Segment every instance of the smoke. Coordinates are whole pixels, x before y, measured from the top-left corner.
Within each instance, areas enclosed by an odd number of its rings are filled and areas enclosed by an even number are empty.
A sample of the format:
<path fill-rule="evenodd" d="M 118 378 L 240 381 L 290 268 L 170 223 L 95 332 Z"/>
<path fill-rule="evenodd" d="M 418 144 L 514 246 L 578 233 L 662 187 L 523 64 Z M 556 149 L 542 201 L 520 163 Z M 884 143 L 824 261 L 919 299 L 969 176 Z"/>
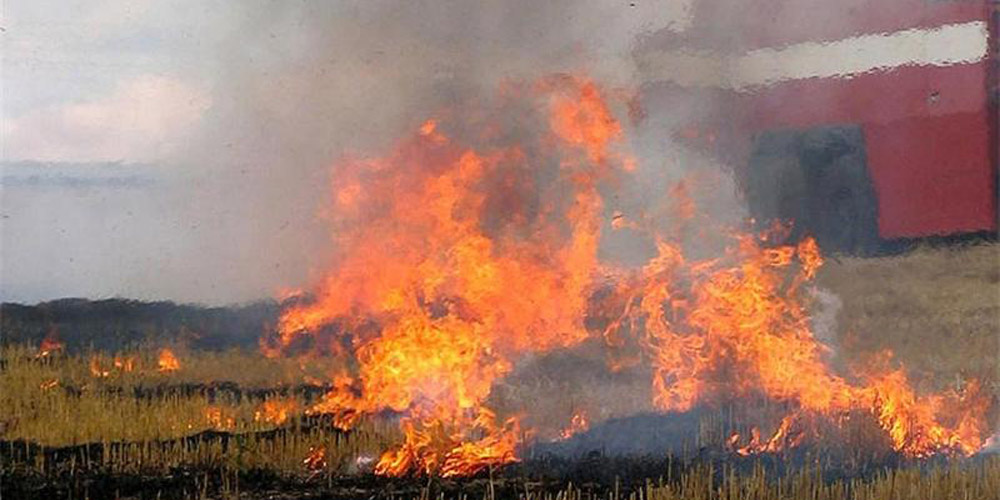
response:
<path fill-rule="evenodd" d="M 12 283 L 30 297 L 53 295 L 113 295 L 223 304 L 273 296 L 281 286 L 307 287 L 335 250 L 329 227 L 321 212 L 331 195 L 330 172 L 343 156 L 376 154 L 435 114 L 461 112 L 455 104 L 490 99 L 504 82 L 530 81 L 559 72 L 582 73 L 625 93 L 644 88 L 643 109 L 634 109 L 629 136 L 640 167 L 634 182 L 608 193 L 607 209 L 628 218 L 674 222 L 660 210 L 685 197 L 695 200 L 699 219 L 674 230 L 684 236 L 687 256 L 713 255 L 716 227 L 736 224 L 744 213 L 724 164 L 674 139 L 674 132 L 711 115 L 726 112 L 710 91 L 699 98 L 690 93 L 674 98 L 654 90 L 665 82 L 693 81 L 685 65 L 659 65 L 649 73 L 644 51 L 677 40 L 711 51 L 742 51 L 743 12 L 725 2 L 679 0 L 662 2 L 624 1 L 415 1 L 315 2 L 241 3 L 229 6 L 227 39 L 203 52 L 212 63 L 198 66 L 199 76 L 210 83 L 210 106 L 201 124 L 192 124 L 188 142 L 163 161 L 151 184 L 135 187 L 110 205 L 105 192 L 88 186 L 77 204 L 98 215 L 88 220 L 63 219 L 74 235 L 51 244 L 27 226 L 4 224 L 5 257 L 54 284 L 68 276 L 60 265 L 62 253 L 99 226 L 108 238 L 69 259 L 74 285 L 48 291 L 26 279 Z M 588 373 L 569 373 L 582 359 L 572 356 L 525 375 L 557 385 L 560 391 L 590 402 L 592 419 L 606 420 L 649 410 L 647 373 L 608 374 L 596 366 Z M 814 29 L 817 38 L 843 24 L 801 6 L 773 11 L 775 39 Z M 604 235 L 601 258 L 640 264 L 654 251 L 650 243 L 626 229 Z M 816 335 L 823 340 L 835 339 L 836 317 L 841 305 L 837 296 L 817 289 L 818 314 L 813 318 Z M 581 406 L 572 398 L 540 405 L 538 416 L 565 419 Z M 9 253 L 14 234 L 39 238 L 26 248 L 47 250 Z M 512 393 L 508 399 L 527 402 L 540 399 Z M 680 33 L 695 30 L 698 37 L 685 40 Z M 712 26 L 696 26 L 694 19 L 711 20 Z M 503 398 L 510 388 L 500 387 L 494 397 Z M 67 203 L 51 193 L 44 199 Z"/>
<path fill-rule="evenodd" d="M 810 289 L 810 293 L 814 302 L 811 320 L 812 332 L 817 339 L 829 345 L 833 344 L 839 336 L 838 323 L 837 319 L 840 312 L 843 307 L 843 302 L 835 292 L 817 286 Z"/>
<path fill-rule="evenodd" d="M 233 14 L 238 27 L 214 57 L 212 105 L 193 142 L 169 160 L 181 174 L 169 205 L 190 246 L 189 252 L 173 257 L 171 268 L 180 271 L 159 276 L 157 285 L 166 297 L 199 302 L 230 302 L 272 296 L 279 286 L 306 286 L 331 251 L 329 228 L 318 213 L 330 196 L 330 170 L 344 155 L 373 155 L 436 113 L 455 111 L 453 104 L 492 97 L 501 82 L 527 80 L 562 71 L 581 72 L 620 88 L 635 87 L 635 74 L 630 55 L 635 38 L 642 33 L 683 24 L 686 2 L 528 2 L 479 2 L 438 1 L 333 3 L 323 2 L 244 4 Z"/>
<path fill-rule="evenodd" d="M 1000 431 L 999 431 L 988 439 L 979 453 L 984 455 L 989 454 L 1000 454 Z"/>
<path fill-rule="evenodd" d="M 205 6 L 205 16 L 195 29 L 217 31 L 197 39 L 178 60 L 201 62 L 183 64 L 176 80 L 197 81 L 197 109 L 207 108 L 199 122 L 184 121 L 183 139 L 162 156 L 140 154 L 155 182 L 138 190 L 113 185 L 47 189 L 44 193 L 8 186 L 4 208 L 4 299 L 30 301 L 71 295 L 91 297 L 117 296 L 219 304 L 273 297 L 279 288 L 308 286 L 331 251 L 329 227 L 318 213 L 329 199 L 331 170 L 344 155 L 375 155 L 430 116 L 455 110 L 453 104 L 491 98 L 504 81 L 529 81 L 561 71 L 587 75 L 607 87 L 633 93 L 642 83 L 633 58 L 637 44 L 657 34 L 681 33 L 691 25 L 695 1 L 503 1 L 471 2 L 425 0 L 413 2 L 261 2 Z M 685 114 L 675 106 L 648 112 L 638 128 L 627 132 L 640 164 L 639 181 L 609 193 L 608 208 L 630 217 L 656 217 L 655 208 L 677 182 L 714 161 L 672 142 L 671 131 Z M 606 236 L 601 258 L 637 263 L 652 252 L 651 245 L 625 230 Z M 733 188 L 725 178 L 699 183 L 688 180 L 690 191 L 718 197 L 702 206 L 725 215 L 734 214 Z M 170 25 L 170 13 L 159 8 L 150 11 Z M 114 157 L 113 143 L 96 158 Z M 144 106 L 141 93 L 129 107 Z M 21 237 L 30 232 L 51 236 Z M 160 108 L 180 105 L 160 102 Z"/>
<path fill-rule="evenodd" d="M 270 297 L 281 287 L 307 286 L 330 252 L 330 230 L 318 213 L 329 198 L 330 169 L 344 156 L 375 154 L 433 114 L 454 110 L 452 104 L 490 98 L 504 81 L 528 81 L 557 72 L 584 73 L 607 86 L 631 93 L 643 88 L 641 108 L 621 110 L 637 119 L 627 134 L 640 163 L 636 181 L 608 194 L 607 206 L 629 218 L 664 218 L 656 209 L 681 181 L 706 218 L 727 226 L 738 222 L 744 212 L 731 179 L 715 158 L 674 140 L 675 131 L 719 110 L 716 98 L 688 93 L 671 100 L 654 91 L 659 84 L 683 76 L 690 68 L 674 65 L 652 75 L 643 68 L 644 56 L 655 47 L 675 45 L 722 49 L 738 47 L 745 17 L 724 2 L 684 0 L 660 1 L 504 1 L 470 2 L 425 0 L 412 2 L 260 2 L 205 6 L 206 13 L 195 29 L 216 31 L 184 49 L 181 79 L 202 82 L 188 107 L 208 107 L 200 122 L 185 121 L 184 140 L 149 168 L 156 182 L 141 189 L 112 186 L 72 186 L 72 190 L 36 192 L 5 184 L 4 215 L 4 299 L 39 300 L 71 295 L 94 297 L 119 296 L 221 304 Z M 653 251 L 651 245 L 626 229 L 605 235 L 601 258 L 638 264 Z M 792 19 L 800 9 L 781 9 L 774 14 L 797 21 L 776 25 L 775 30 L 804 30 L 823 16 Z M 705 229 L 695 224 L 686 235 L 693 246 L 706 245 Z M 151 7 L 151 13 L 170 25 L 169 10 Z M 837 25 L 825 16 L 822 29 Z"/>

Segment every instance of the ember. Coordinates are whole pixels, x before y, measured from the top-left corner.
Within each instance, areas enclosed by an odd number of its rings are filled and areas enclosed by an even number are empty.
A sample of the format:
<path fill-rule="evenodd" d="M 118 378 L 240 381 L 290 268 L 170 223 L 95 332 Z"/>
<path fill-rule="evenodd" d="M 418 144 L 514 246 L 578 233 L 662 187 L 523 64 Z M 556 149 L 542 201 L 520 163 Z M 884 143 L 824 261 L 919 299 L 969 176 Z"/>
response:
<path fill-rule="evenodd" d="M 216 430 L 224 431 L 233 430 L 236 425 L 236 418 L 228 412 L 225 408 L 218 406 L 208 406 L 203 411 L 204 420 L 207 422 L 210 427 Z"/>
<path fill-rule="evenodd" d="M 317 472 L 323 469 L 327 466 L 326 461 L 326 448 L 323 446 L 310 447 L 310 448 L 308 453 L 302 462 L 304 467 L 311 472 Z"/>

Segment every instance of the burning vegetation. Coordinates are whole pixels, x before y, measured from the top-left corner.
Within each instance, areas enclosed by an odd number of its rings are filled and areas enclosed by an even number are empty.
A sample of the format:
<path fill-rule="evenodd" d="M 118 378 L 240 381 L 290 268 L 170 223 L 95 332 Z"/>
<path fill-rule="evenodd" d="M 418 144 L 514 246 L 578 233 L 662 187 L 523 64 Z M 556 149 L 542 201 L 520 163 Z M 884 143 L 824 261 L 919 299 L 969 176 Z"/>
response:
<path fill-rule="evenodd" d="M 53 246 L 29 237 L 10 254 L 31 257 L 7 295 L 28 299 L 67 290 L 102 298 L 127 293 L 186 302 L 66 298 L 31 305 L 0 303 L 0 496 L 12 498 L 404 498 L 876 500 L 995 499 L 1000 491 L 1000 246 L 996 241 L 996 168 L 989 82 L 995 82 L 997 24 L 979 2 L 764 2 L 735 8 L 731 1 L 681 0 L 666 8 L 646 2 L 580 7 L 575 3 L 305 2 L 204 10 L 169 31 L 195 42 L 169 46 L 208 62 L 123 79 L 113 93 L 66 101 L 93 120 L 22 106 L 23 131 L 51 122 L 21 150 L 53 153 L 52 162 L 16 161 L 9 182 L 21 194 L 5 212 L 12 228 L 78 243 Z M 124 140 L 77 149 L 72 128 L 100 129 L 122 103 L 143 113 L 109 129 L 128 139 L 130 122 L 168 133 L 137 149 Z M 50 167 L 72 151 L 100 156 L 124 147 L 127 157 L 107 171 L 135 172 L 134 160 L 180 167 L 105 178 L 87 163 Z M 377 147 L 333 162 L 328 191 L 314 176 L 332 152 Z M 281 281 L 286 285 L 258 303 L 219 307 L 196 303 L 251 299 Z M 191 113 L 156 113 L 188 93 L 199 96 Z M 539 75 L 582 69 L 632 89 L 610 88 L 581 74 Z M 50 216 L 70 206 L 77 225 L 65 228 L 66 218 Z M 316 194 L 329 197 L 311 221 Z"/>
<path fill-rule="evenodd" d="M 546 428 L 528 413 L 503 414 L 490 400 L 494 387 L 531 356 L 593 344 L 600 345 L 611 372 L 640 367 L 650 374 L 651 407 L 662 412 L 684 412 L 699 407 L 766 401 L 783 408 L 773 432 L 732 433 L 726 444 L 741 456 L 777 452 L 819 440 L 856 418 L 872 418 L 895 451 L 910 457 L 975 453 L 985 442 L 990 399 L 975 380 L 951 392 L 918 395 L 905 370 L 887 350 L 836 370 L 830 349 L 813 334 L 806 291 L 824 260 L 812 238 L 787 244 L 781 226 L 761 234 L 738 228 L 719 228 L 726 235 L 724 249 L 708 258 L 689 255 L 681 229 L 696 218 L 697 208 L 682 182 L 667 196 L 668 221 L 615 211 L 605 200 L 638 169 L 615 111 L 624 97 L 580 76 L 555 76 L 531 84 L 503 86 L 497 108 L 473 110 L 461 118 L 450 111 L 426 122 L 383 157 L 346 160 L 334 168 L 333 205 L 328 211 L 336 250 L 332 265 L 309 295 L 289 299 L 274 336 L 261 341 L 268 355 L 322 354 L 334 356 L 332 390 L 309 412 L 332 415 L 336 426 L 348 430 L 365 415 L 397 413 L 405 441 L 382 455 L 375 466 L 376 473 L 395 476 L 416 473 L 457 477 L 518 460 L 520 447 L 538 435 L 569 437 L 590 425 L 584 412 Z M 656 253 L 637 269 L 605 262 L 599 254 L 602 232 L 627 229 L 655 243 Z"/>
<path fill-rule="evenodd" d="M 181 365 L 179 360 L 173 352 L 173 351 L 167 348 L 163 348 L 159 352 L 157 364 L 159 372 L 172 372 L 180 369 Z"/>
<path fill-rule="evenodd" d="M 51 356 L 64 350 L 64 344 L 58 340 L 54 329 L 49 331 L 49 333 L 42 341 L 38 349 L 36 356 L 36 358 L 41 359 Z"/>

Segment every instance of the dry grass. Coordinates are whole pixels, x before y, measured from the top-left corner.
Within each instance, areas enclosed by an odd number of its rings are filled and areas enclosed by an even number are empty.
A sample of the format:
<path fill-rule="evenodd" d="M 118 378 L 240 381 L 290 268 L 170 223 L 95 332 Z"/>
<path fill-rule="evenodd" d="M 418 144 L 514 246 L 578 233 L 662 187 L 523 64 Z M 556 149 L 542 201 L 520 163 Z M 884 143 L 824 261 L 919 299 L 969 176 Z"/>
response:
<path fill-rule="evenodd" d="M 101 353 L 36 358 L 34 348 L 12 347 L 0 351 L 0 440 L 4 441 L 2 473 L 65 474 L 67 470 L 96 470 L 119 474 L 170 474 L 178 468 L 202 468 L 222 478 L 209 488 L 205 478 L 183 497 L 232 496 L 234 483 L 248 471 L 266 470 L 286 477 L 324 477 L 327 485 L 338 475 L 351 471 L 357 456 L 376 456 L 401 438 L 392 423 L 369 421 L 347 436 L 301 414 L 314 397 L 298 390 L 325 379 L 331 360 L 268 359 L 253 351 L 197 352 L 175 349 L 183 367 L 176 372 L 160 373 L 156 364 L 156 348 L 148 347 L 118 357 L 135 359 L 131 372 L 114 367 L 114 355 Z M 832 259 L 821 271 L 817 284 L 835 293 L 843 304 L 837 316 L 838 350 L 842 359 L 856 359 L 859 354 L 890 348 L 917 380 L 935 387 L 977 376 L 996 386 L 1000 378 L 1000 244 L 947 249 L 922 248 L 901 257 Z M 776 478 L 761 468 L 740 474 L 698 467 L 649 482 L 643 487 L 532 488 L 526 483 L 501 491 L 489 487 L 467 489 L 464 483 L 453 483 L 449 489 L 419 488 L 398 492 L 397 497 L 489 498 L 493 496 L 517 498 L 754 499 L 814 499 L 899 500 L 931 498 L 1000 499 L 1000 458 L 928 468 L 919 465 L 889 470 L 862 480 L 827 480 L 813 466 Z M 501 387 L 497 394 L 524 403 L 526 393 L 562 394 L 562 399 L 544 402 L 546 416 L 573 412 L 585 400 L 617 400 L 624 412 L 648 400 L 644 378 L 604 381 L 596 375 L 558 380 L 537 379 L 523 386 Z M 265 400 L 294 400 L 297 410 L 288 421 L 278 424 L 256 417 Z M 78 455 L 69 459 L 39 452 L 31 446 L 70 447 L 97 443 L 104 451 L 98 456 Z M 307 454 L 318 448 L 326 449 L 324 465 L 308 467 L 302 463 Z M 213 438 L 195 442 L 184 438 L 214 430 L 224 431 L 236 441 Z M 616 405 L 602 404 L 588 413 L 598 420 L 615 416 Z M 200 386 L 234 383 L 243 394 L 203 391 Z M 90 369 L 92 355 L 108 376 L 95 376 Z M 702 422 L 702 427 L 714 432 L 732 423 Z M 594 393 L 605 385 L 607 394 Z M 176 390 L 189 385 L 196 390 Z"/>
<path fill-rule="evenodd" d="M 617 500 L 729 500 L 744 499 L 767 500 L 995 500 L 1000 497 L 1000 460 L 993 459 L 974 466 L 955 466 L 939 467 L 924 471 L 916 467 L 888 470 L 869 480 L 823 481 L 820 469 L 808 468 L 777 480 L 759 466 L 748 474 L 739 474 L 732 470 L 717 471 L 709 466 L 695 468 L 684 473 L 678 478 L 651 480 L 643 487 L 623 490 L 615 488 L 598 495 L 584 488 L 570 488 L 554 493 L 518 495 L 520 498 L 546 500 L 582 500 L 587 498 Z"/>
<path fill-rule="evenodd" d="M 395 427 L 383 422 L 364 422 L 355 433 L 342 434 L 327 423 L 307 420 L 303 412 L 321 390 L 309 396 L 286 388 L 302 381 L 309 368 L 290 367 L 283 360 L 270 360 L 256 354 L 233 351 L 225 354 L 189 353 L 181 359 L 188 366 L 167 374 L 156 370 L 155 350 L 121 354 L 117 358 L 134 360 L 130 372 L 114 366 L 114 357 L 103 354 L 73 356 L 55 355 L 38 360 L 31 349 L 14 347 L 2 350 L 3 367 L 0 376 L 0 440 L 5 441 L 4 467 L 32 470 L 44 475 L 66 465 L 47 453 L 37 451 L 33 444 L 53 449 L 66 448 L 72 467 L 97 468 L 115 473 L 166 473 L 173 467 L 224 467 L 234 471 L 264 469 L 283 474 L 328 473 L 345 470 L 358 455 L 375 456 L 401 439 Z M 277 402 L 292 405 L 286 421 L 267 419 L 266 403 Z M 304 467 L 303 460 L 310 450 L 322 447 L 326 450 L 324 467 Z M 250 383 L 221 390 L 203 386 L 218 381 Z M 209 430 L 225 433 L 194 441 L 183 439 Z M 276 382 L 270 388 L 251 385 L 267 375 Z M 89 367 L 94 357 L 106 376 L 94 376 Z M 224 445 L 227 435 L 236 436 L 237 447 Z M 100 447 L 99 457 L 91 460 L 89 446 Z M 236 367 L 255 366 L 254 370 L 232 370 Z M 241 372 L 254 372 L 247 379 Z"/>
<path fill-rule="evenodd" d="M 835 292 L 843 303 L 838 319 L 840 349 L 848 359 L 864 352 L 891 349 L 910 371 L 923 379 L 946 383 L 973 377 L 985 378 L 995 383 L 1000 380 L 1000 244 L 982 244 L 968 247 L 919 248 L 903 256 L 876 258 L 846 258 L 826 263 L 817 280 L 819 285 Z"/>

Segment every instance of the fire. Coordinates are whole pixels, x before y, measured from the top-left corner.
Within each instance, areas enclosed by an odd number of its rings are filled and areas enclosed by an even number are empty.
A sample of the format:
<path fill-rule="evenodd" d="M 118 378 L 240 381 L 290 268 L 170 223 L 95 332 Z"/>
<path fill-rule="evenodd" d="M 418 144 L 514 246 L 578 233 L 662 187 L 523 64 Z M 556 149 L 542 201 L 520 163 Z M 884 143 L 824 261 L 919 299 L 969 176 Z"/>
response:
<path fill-rule="evenodd" d="M 122 372 L 128 373 L 134 371 L 136 361 L 134 356 L 115 356 L 113 360 L 113 364 L 115 368 Z"/>
<path fill-rule="evenodd" d="M 644 321 L 645 343 L 653 359 L 655 402 L 662 410 L 679 411 L 726 398 L 746 398 L 761 394 L 772 400 L 791 404 L 807 414 L 840 415 L 859 409 L 870 410 L 890 437 L 896 450 L 912 456 L 925 456 L 941 452 L 972 453 L 981 447 L 987 400 L 973 390 L 967 399 L 978 401 L 956 418 L 957 424 L 949 427 L 942 422 L 945 396 L 917 397 L 902 369 L 888 370 L 888 363 L 853 383 L 833 372 L 826 361 L 827 350 L 810 332 L 808 313 L 799 295 L 802 285 L 812 278 L 823 261 L 813 240 L 805 240 L 796 247 L 762 248 L 753 237 L 737 236 L 738 243 L 727 259 L 706 263 L 685 263 L 678 249 L 664 244 L 659 257 L 647 267 L 634 295 L 641 297 L 641 307 L 633 311 L 631 321 Z M 756 432 L 742 453 L 775 452 L 791 439 L 793 446 L 802 440 L 788 436 L 796 417 L 792 415 L 784 421 L 772 437 L 763 441 Z"/>
<path fill-rule="evenodd" d="M 585 411 L 580 410 L 574 413 L 570 421 L 569 426 L 563 429 L 560 433 L 560 439 L 568 439 L 575 435 L 588 430 L 590 425 Z"/>
<path fill-rule="evenodd" d="M 385 157 L 345 160 L 334 169 L 331 218 L 336 251 L 333 264 L 307 297 L 303 294 L 284 310 L 274 337 L 261 339 L 264 351 L 276 356 L 306 334 L 317 351 L 343 358 L 330 391 L 310 412 L 333 414 L 336 425 L 347 428 L 367 414 L 400 413 L 404 444 L 383 454 L 375 468 L 378 474 L 399 475 L 410 473 L 465 475 L 515 461 L 521 439 L 535 430 L 523 428 L 521 415 L 501 415 L 487 402 L 495 384 L 509 374 L 523 357 L 603 339 L 612 351 L 632 344 L 640 354 L 628 363 L 645 363 L 652 369 L 653 405 L 663 411 L 679 411 L 741 398 L 766 397 L 794 408 L 772 437 L 764 439 L 758 430 L 743 447 L 737 434 L 729 445 L 743 453 L 772 452 L 801 443 L 809 427 L 797 424 L 816 415 L 834 416 L 861 408 L 872 413 L 900 452 L 918 456 L 950 450 L 968 454 L 981 446 L 985 406 L 968 403 L 945 423 L 946 396 L 917 397 L 901 370 L 880 369 L 851 381 L 832 371 L 826 348 L 812 336 L 803 289 L 823 263 L 819 250 L 811 238 L 790 246 L 766 246 L 761 242 L 774 235 L 732 234 L 730 250 L 715 260 L 688 260 L 676 234 L 663 234 L 644 217 L 634 221 L 619 212 L 607 213 L 601 189 L 611 189 L 639 167 L 624 150 L 624 131 L 612 112 L 611 94 L 585 78 L 560 75 L 532 85 L 505 86 L 500 106 L 459 124 L 429 119 Z M 620 269 L 602 262 L 597 253 L 604 228 L 629 228 L 655 241 L 659 252 L 639 270 Z M 683 182 L 667 195 L 675 220 L 690 220 L 696 208 Z M 610 285 L 614 307 L 594 309 L 593 296 Z M 603 331 L 590 330 L 584 320 L 595 315 L 607 320 Z M 571 422 L 572 433 L 588 426 L 585 414 Z M 516 130 L 504 130 L 507 122 L 520 124 Z"/>
<path fill-rule="evenodd" d="M 346 346 L 358 365 L 357 373 L 340 373 L 336 389 L 314 410 L 339 414 L 338 422 L 348 426 L 360 415 L 389 410 L 406 413 L 404 446 L 386 453 L 375 468 L 378 472 L 398 475 L 414 469 L 451 475 L 468 473 L 514 460 L 519 426 L 516 415 L 499 420 L 484 404 L 495 382 L 513 370 L 513 361 L 523 354 L 573 346 L 589 336 L 583 324 L 589 289 L 598 262 L 596 255 L 603 204 L 596 185 L 613 174 L 611 163 L 618 160 L 609 141 L 622 133 L 593 82 L 560 77 L 523 90 L 548 110 L 550 130 L 537 143 L 539 158 L 529 158 L 523 144 L 503 144 L 483 150 L 473 149 L 449 137 L 437 121 L 428 121 L 389 158 L 351 162 L 338 168 L 336 196 L 339 256 L 337 264 L 316 291 L 316 302 L 287 309 L 280 322 L 278 344 L 288 346 L 297 335 L 314 334 L 323 348 L 338 354 Z M 532 214 L 522 209 L 517 201 L 534 194 L 522 183 L 533 177 L 533 161 L 546 165 L 555 178 L 546 189 L 566 195 Z M 488 185 L 496 186 L 498 197 L 485 190 Z"/>
<path fill-rule="evenodd" d="M 157 364 L 158 366 L 158 371 L 163 372 L 171 372 L 179 370 L 181 366 L 180 362 L 171 349 L 164 348 L 159 351 Z"/>
<path fill-rule="evenodd" d="M 104 378 L 110 376 L 111 372 L 102 368 L 100 360 L 97 355 L 91 357 L 89 364 L 89 369 L 91 373 L 94 377 L 100 378 Z"/>
<path fill-rule="evenodd" d="M 753 427 L 750 431 L 750 438 L 746 445 L 740 447 L 741 435 L 736 432 L 732 433 L 726 443 L 730 450 L 742 456 L 746 456 L 763 453 L 776 453 L 796 447 L 808 437 L 807 430 L 803 424 L 802 415 L 795 413 L 783 418 L 777 429 L 769 438 L 763 439 L 759 428 Z"/>
<path fill-rule="evenodd" d="M 310 448 L 306 456 L 303 460 L 303 465 L 309 472 L 317 472 L 327 467 L 326 459 L 326 450 L 325 446 L 315 446 Z"/>
<path fill-rule="evenodd" d="M 284 424 L 298 409 L 298 404 L 295 400 L 291 399 L 284 400 L 280 399 L 272 399 L 263 402 L 254 414 L 254 421 L 278 425 Z"/>
<path fill-rule="evenodd" d="M 428 419 L 418 422 L 411 419 L 404 419 L 402 425 L 406 440 L 402 448 L 386 451 L 375 466 L 376 474 L 399 476 L 417 468 L 425 473 L 437 473 L 444 477 L 471 475 L 483 469 L 516 461 L 515 451 L 520 437 L 520 424 L 517 418 L 510 418 L 501 425 L 497 425 L 495 414 L 483 407 L 474 419 L 448 425 L 438 420 Z"/>
<path fill-rule="evenodd" d="M 225 408 L 218 406 L 211 405 L 204 408 L 203 413 L 204 420 L 208 423 L 210 427 L 216 430 L 225 431 L 234 429 L 236 426 L 236 420 L 234 416 L 230 414 Z"/>
<path fill-rule="evenodd" d="M 40 344 L 36 358 L 45 358 L 64 349 L 64 344 L 56 339 L 54 328 L 42 341 Z"/>
<path fill-rule="evenodd" d="M 96 355 L 92 355 L 89 362 L 89 370 L 94 377 L 101 378 L 105 378 L 109 377 L 114 373 L 129 373 L 134 371 L 136 367 L 136 356 L 131 356 L 117 355 L 113 357 L 110 369 L 105 369 L 100 356 Z"/>

